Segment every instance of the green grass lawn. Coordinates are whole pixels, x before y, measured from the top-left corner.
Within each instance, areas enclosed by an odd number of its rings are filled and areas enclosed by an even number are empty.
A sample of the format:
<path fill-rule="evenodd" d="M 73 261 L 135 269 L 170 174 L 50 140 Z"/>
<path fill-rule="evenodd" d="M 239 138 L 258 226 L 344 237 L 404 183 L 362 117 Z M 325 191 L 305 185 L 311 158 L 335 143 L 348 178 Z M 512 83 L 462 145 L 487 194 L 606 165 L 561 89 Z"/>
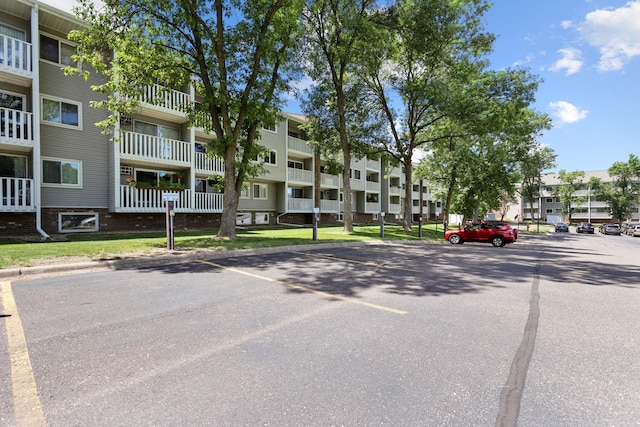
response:
<path fill-rule="evenodd" d="M 64 235 L 69 240 L 37 243 L 31 243 L 13 239 L 0 239 L 0 269 L 19 266 L 25 267 L 39 264 L 44 260 L 50 261 L 66 257 L 82 257 L 88 260 L 113 259 L 131 254 L 142 254 L 161 251 L 167 247 L 166 233 L 161 233 L 95 234 L 74 234 Z M 344 233 L 342 226 L 323 226 L 318 228 L 317 241 L 312 241 L 313 233 L 312 228 L 263 228 L 247 230 L 238 230 L 236 240 L 219 239 L 215 237 L 218 230 L 195 232 L 174 233 L 175 251 L 208 250 L 232 250 L 317 243 L 371 241 L 380 239 L 380 225 L 354 226 L 354 233 Z M 414 225 L 412 232 L 405 232 L 400 226 L 386 225 L 384 229 L 384 240 L 418 240 L 418 226 Z M 438 226 L 437 233 L 435 224 L 423 225 L 423 240 L 442 240 L 442 225 Z"/>

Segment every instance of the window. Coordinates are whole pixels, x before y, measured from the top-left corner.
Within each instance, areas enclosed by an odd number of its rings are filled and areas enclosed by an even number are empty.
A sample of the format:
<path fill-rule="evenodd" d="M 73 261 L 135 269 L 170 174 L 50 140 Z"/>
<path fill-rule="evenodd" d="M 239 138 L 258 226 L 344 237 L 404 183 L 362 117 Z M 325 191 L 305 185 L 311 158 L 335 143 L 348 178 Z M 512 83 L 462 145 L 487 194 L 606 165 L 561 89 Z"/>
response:
<path fill-rule="evenodd" d="M 305 168 L 304 167 L 303 163 L 298 161 L 288 160 L 288 168 L 299 169 L 301 170 Z"/>
<path fill-rule="evenodd" d="M 27 178 L 27 158 L 23 156 L 0 155 L 0 177 L 13 178 Z"/>
<path fill-rule="evenodd" d="M 75 52 L 75 48 L 74 46 L 59 39 L 40 34 L 40 58 L 54 63 L 66 66 L 71 65 L 77 65 L 77 63 L 73 61 L 71 57 Z"/>
<path fill-rule="evenodd" d="M 81 180 L 82 172 L 82 163 L 78 161 L 63 159 L 47 158 L 43 158 L 42 163 L 42 174 L 43 186 L 58 186 L 75 187 L 80 188 L 82 184 Z"/>
<path fill-rule="evenodd" d="M 304 195 L 304 190 L 301 188 L 298 188 L 290 187 L 287 189 L 288 191 L 289 198 L 296 198 L 301 199 L 305 198 Z"/>
<path fill-rule="evenodd" d="M 546 203 L 553 203 L 553 198 L 546 198 Z"/>
<path fill-rule="evenodd" d="M 268 125 L 263 125 L 263 129 L 271 132 L 276 133 L 277 131 L 277 126 L 274 122 L 274 124 Z"/>
<path fill-rule="evenodd" d="M 250 185 L 248 184 L 243 184 L 243 186 L 240 192 L 240 198 L 243 199 L 249 199 L 250 197 Z"/>
<path fill-rule="evenodd" d="M 356 169 L 355 171 L 354 169 L 354 175 L 356 180 L 361 180 L 361 171 Z"/>
<path fill-rule="evenodd" d="M 369 203 L 377 203 L 378 201 L 378 194 L 372 194 L 368 193 L 366 196 L 366 202 Z"/>
<path fill-rule="evenodd" d="M 82 129 L 82 124 L 81 105 L 80 103 L 53 97 L 43 96 L 41 100 L 42 102 L 42 121 L 50 124 L 54 124 L 66 127 L 70 127 Z"/>
<path fill-rule="evenodd" d="M 138 188 L 153 187 L 169 187 L 173 184 L 179 184 L 175 172 L 141 170 L 137 169 L 135 175 L 136 185 Z"/>
<path fill-rule="evenodd" d="M 136 120 L 134 123 L 134 132 L 140 133 L 153 136 L 176 140 L 180 140 L 180 133 L 179 129 L 169 127 L 141 121 Z"/>
<path fill-rule="evenodd" d="M 94 232 L 99 230 L 99 215 L 96 213 L 88 212 L 84 213 L 64 212 L 60 212 L 58 221 L 59 227 L 59 232 Z"/>
<path fill-rule="evenodd" d="M 553 209 L 546 209 L 546 213 L 548 214 L 552 214 L 553 213 Z"/>
<path fill-rule="evenodd" d="M 269 185 L 265 184 L 254 183 L 253 186 L 253 198 L 255 199 L 264 200 L 268 199 L 268 186 Z"/>
<path fill-rule="evenodd" d="M 276 155 L 276 151 L 272 150 L 270 150 L 268 154 L 265 155 L 264 159 L 264 163 L 267 164 L 275 165 L 277 164 L 276 161 L 277 157 Z"/>

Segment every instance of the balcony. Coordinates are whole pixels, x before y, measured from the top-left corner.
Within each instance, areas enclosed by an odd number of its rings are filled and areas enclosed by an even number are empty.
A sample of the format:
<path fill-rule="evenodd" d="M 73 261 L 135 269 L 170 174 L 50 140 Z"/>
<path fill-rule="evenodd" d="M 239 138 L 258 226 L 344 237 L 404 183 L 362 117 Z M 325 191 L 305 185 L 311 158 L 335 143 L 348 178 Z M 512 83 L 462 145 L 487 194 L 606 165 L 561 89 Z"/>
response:
<path fill-rule="evenodd" d="M 288 136 L 287 142 L 287 146 L 288 150 L 293 151 L 311 156 L 313 155 L 313 149 L 308 144 L 305 140 L 292 136 Z"/>
<path fill-rule="evenodd" d="M 335 212 L 335 213 L 339 212 L 340 206 L 340 204 L 338 200 L 332 200 L 324 199 L 320 201 L 320 211 L 326 213 L 331 213 Z"/>
<path fill-rule="evenodd" d="M 321 186 L 324 187 L 328 187 L 337 188 L 339 183 L 339 176 L 335 175 L 331 175 L 323 173 L 321 173 Z"/>
<path fill-rule="evenodd" d="M 366 180 L 366 189 L 367 191 L 378 192 L 380 191 L 380 183 L 378 182 Z"/>
<path fill-rule="evenodd" d="M 214 156 L 213 158 L 209 157 L 207 153 L 197 152 L 195 155 L 195 169 L 196 173 L 207 174 L 224 174 L 224 162 L 222 158 L 218 156 Z"/>
<path fill-rule="evenodd" d="M 401 187 L 393 186 L 390 187 L 389 188 L 389 194 L 395 196 L 401 196 L 403 192 L 403 191 Z"/>
<path fill-rule="evenodd" d="M 168 88 L 158 84 L 145 86 L 143 94 L 137 99 L 141 103 L 142 113 L 150 116 L 173 120 L 177 117 L 181 117 L 183 121 L 187 121 L 186 110 L 191 102 L 191 98 L 189 94 L 178 90 Z"/>
<path fill-rule="evenodd" d="M 376 171 L 380 171 L 380 161 L 378 160 L 374 160 L 366 159 L 366 169 Z"/>
<path fill-rule="evenodd" d="M 33 114 L 29 112 L 25 112 L 6 108 L 0 108 L 0 144 L 10 145 L 12 149 L 20 148 L 24 151 L 28 151 L 34 146 L 33 129 Z"/>
<path fill-rule="evenodd" d="M 132 132 L 123 132 L 119 145 L 121 158 L 125 159 L 151 163 L 157 163 L 165 165 L 190 166 L 192 149 L 191 144 L 187 142 Z"/>
<path fill-rule="evenodd" d="M 33 180 L 25 178 L 8 178 L 4 177 L 0 179 L 0 212 L 31 212 L 35 210 Z"/>
<path fill-rule="evenodd" d="M 195 192 L 195 205 L 192 211 L 198 213 L 221 213 L 223 209 L 223 194 L 217 193 L 211 193 Z"/>
<path fill-rule="evenodd" d="M 9 83 L 17 84 L 21 86 L 30 86 L 32 77 L 32 44 L 0 34 L 0 73 L 4 73 L 3 80 Z"/>
<path fill-rule="evenodd" d="M 288 198 L 288 212 L 297 212 L 302 211 L 307 212 L 311 212 L 313 207 L 313 199 L 293 198 Z"/>
<path fill-rule="evenodd" d="M 291 182 L 301 183 L 311 185 L 313 185 L 314 180 L 313 171 L 301 169 L 291 168 L 287 168 L 288 174 L 288 181 Z"/>
<path fill-rule="evenodd" d="M 175 191 L 152 188 L 143 188 L 131 187 L 127 185 L 120 185 L 120 205 L 118 209 L 119 212 L 147 212 L 154 213 L 165 212 L 166 208 L 163 198 L 163 193 L 170 192 L 178 194 L 178 199 L 174 205 L 175 212 L 204 213 L 217 213 L 222 212 L 223 206 L 223 195 L 218 193 L 210 193 L 194 192 L 188 189 L 181 191 Z M 193 206 L 191 200 L 193 194 Z"/>
<path fill-rule="evenodd" d="M 388 209 L 389 209 L 388 213 L 395 214 L 399 214 L 403 211 L 400 210 L 402 209 L 401 204 L 399 204 L 389 203 Z"/>

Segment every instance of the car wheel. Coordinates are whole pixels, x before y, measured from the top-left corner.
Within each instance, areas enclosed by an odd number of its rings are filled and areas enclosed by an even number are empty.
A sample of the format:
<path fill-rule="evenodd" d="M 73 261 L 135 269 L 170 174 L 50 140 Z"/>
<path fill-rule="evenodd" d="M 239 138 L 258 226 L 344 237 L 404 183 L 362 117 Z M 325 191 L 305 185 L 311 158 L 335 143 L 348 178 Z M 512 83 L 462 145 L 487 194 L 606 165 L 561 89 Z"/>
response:
<path fill-rule="evenodd" d="M 495 247 L 500 247 L 505 245 L 505 242 L 503 238 L 499 236 L 494 236 L 491 240 L 492 245 Z"/>
<path fill-rule="evenodd" d="M 452 234 L 448 239 L 451 244 L 461 244 L 462 242 L 462 240 L 460 236 L 456 234 Z"/>

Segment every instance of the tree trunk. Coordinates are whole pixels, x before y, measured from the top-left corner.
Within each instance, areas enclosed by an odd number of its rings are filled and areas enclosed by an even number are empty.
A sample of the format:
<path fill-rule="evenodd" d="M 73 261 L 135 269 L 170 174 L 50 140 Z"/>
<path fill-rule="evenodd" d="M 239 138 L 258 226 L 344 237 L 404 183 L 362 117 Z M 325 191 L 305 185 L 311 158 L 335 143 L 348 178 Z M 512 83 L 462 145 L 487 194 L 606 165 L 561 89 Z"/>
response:
<path fill-rule="evenodd" d="M 218 237 L 236 239 L 236 217 L 239 198 L 239 192 L 237 189 L 236 172 L 233 166 L 235 159 L 235 149 L 226 148 L 224 159 L 225 170 L 223 209 Z"/>
<path fill-rule="evenodd" d="M 412 200 L 412 164 L 410 160 L 404 165 L 405 169 L 405 204 L 404 208 L 403 229 L 406 231 L 411 231 L 412 223 L 412 209 L 413 205 Z"/>
<path fill-rule="evenodd" d="M 344 227 L 344 232 L 351 233 L 353 232 L 352 210 L 351 197 L 350 174 L 350 167 L 351 159 L 349 150 L 347 146 L 347 150 L 343 152 L 344 167 L 342 175 L 343 187 L 343 203 L 344 209 L 343 213 Z"/>

